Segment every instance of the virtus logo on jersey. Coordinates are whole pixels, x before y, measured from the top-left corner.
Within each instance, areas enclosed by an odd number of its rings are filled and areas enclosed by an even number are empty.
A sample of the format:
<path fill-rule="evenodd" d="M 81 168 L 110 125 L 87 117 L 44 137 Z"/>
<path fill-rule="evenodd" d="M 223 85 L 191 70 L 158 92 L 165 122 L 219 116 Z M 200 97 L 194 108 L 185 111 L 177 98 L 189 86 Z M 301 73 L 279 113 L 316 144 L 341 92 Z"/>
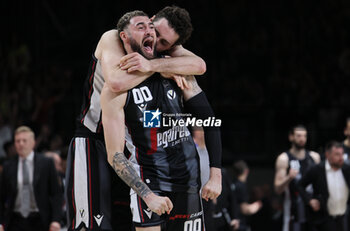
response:
<path fill-rule="evenodd" d="M 160 126 L 160 117 L 161 113 L 158 108 L 157 110 L 145 110 L 143 114 L 143 127 L 148 128 L 159 128 Z"/>

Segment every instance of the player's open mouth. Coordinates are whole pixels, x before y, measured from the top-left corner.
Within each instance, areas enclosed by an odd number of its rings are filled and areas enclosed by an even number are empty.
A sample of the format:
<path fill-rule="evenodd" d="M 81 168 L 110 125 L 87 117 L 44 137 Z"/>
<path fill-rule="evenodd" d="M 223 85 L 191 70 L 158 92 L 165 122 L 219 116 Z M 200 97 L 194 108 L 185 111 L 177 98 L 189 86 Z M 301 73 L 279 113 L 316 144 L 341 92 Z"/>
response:
<path fill-rule="evenodd" d="M 144 50 L 148 53 L 153 53 L 153 49 L 154 39 L 152 37 L 148 37 L 144 39 L 143 44 Z"/>

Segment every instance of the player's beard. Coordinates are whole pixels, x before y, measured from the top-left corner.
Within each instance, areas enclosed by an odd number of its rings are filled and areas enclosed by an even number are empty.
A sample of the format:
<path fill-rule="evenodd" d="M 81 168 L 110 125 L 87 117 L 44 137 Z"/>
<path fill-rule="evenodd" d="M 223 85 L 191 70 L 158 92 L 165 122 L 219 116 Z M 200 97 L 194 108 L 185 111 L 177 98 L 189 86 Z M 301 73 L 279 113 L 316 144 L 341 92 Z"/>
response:
<path fill-rule="evenodd" d="M 154 48 L 153 53 L 153 57 L 150 57 L 145 54 L 141 48 L 141 47 L 131 36 L 130 39 L 129 38 L 131 49 L 135 52 L 137 52 L 143 56 L 147 59 L 152 59 L 156 57 L 156 45 Z"/>
<path fill-rule="evenodd" d="M 295 142 L 293 142 L 294 147 L 298 150 L 301 150 L 305 148 L 305 144 L 299 144 Z"/>

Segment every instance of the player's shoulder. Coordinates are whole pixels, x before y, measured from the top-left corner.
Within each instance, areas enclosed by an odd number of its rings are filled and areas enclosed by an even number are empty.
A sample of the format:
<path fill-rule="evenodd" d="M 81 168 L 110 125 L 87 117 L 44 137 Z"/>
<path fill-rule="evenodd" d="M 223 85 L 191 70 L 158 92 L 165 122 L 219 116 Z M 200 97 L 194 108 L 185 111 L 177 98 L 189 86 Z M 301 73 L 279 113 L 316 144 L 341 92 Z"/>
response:
<path fill-rule="evenodd" d="M 319 163 L 321 159 L 320 156 L 320 154 L 314 151 L 309 151 L 309 154 L 313 160 L 317 163 Z"/>
<path fill-rule="evenodd" d="M 101 40 L 105 40 L 109 39 L 114 38 L 118 35 L 118 30 L 114 29 L 110 30 L 109 30 L 103 33 L 101 37 Z"/>
<path fill-rule="evenodd" d="M 122 45 L 119 38 L 118 34 L 118 30 L 114 29 L 113 29 L 103 33 L 99 41 L 95 51 L 95 56 L 99 59 L 104 51 L 113 51 L 118 52 L 118 51 L 122 53 Z"/>
<path fill-rule="evenodd" d="M 286 152 L 283 152 L 279 154 L 276 160 L 276 165 L 281 167 L 286 166 L 288 166 L 288 162 L 289 160 L 288 156 Z"/>

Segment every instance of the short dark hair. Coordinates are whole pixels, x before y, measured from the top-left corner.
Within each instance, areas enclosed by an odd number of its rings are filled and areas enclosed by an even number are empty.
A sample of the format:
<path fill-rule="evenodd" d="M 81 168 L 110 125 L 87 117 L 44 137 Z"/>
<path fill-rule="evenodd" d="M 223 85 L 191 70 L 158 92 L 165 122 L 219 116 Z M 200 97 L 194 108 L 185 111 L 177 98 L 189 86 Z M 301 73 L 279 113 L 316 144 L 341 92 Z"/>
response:
<path fill-rule="evenodd" d="M 303 130 L 307 131 L 306 127 L 303 125 L 299 124 L 294 126 L 290 129 L 289 134 L 292 135 L 293 135 L 296 129 L 297 130 Z"/>
<path fill-rule="evenodd" d="M 244 170 L 248 169 L 248 166 L 246 162 L 242 160 L 240 160 L 236 162 L 233 165 L 233 170 L 236 176 L 238 177 L 244 173 Z"/>
<path fill-rule="evenodd" d="M 144 16 L 148 17 L 148 15 L 144 12 L 139 10 L 135 10 L 135 11 L 128 12 L 123 15 L 118 21 L 117 26 L 118 33 L 119 33 L 125 29 L 130 23 L 130 21 L 133 17 L 140 16 Z"/>
<path fill-rule="evenodd" d="M 326 144 L 325 149 L 326 152 L 330 152 L 331 151 L 333 147 L 338 148 L 343 148 L 343 147 L 342 143 L 341 143 L 337 141 L 331 140 L 333 141 L 330 141 Z"/>
<path fill-rule="evenodd" d="M 187 10 L 184 9 L 177 6 L 167 6 L 158 12 L 155 17 L 154 21 L 156 21 L 162 18 L 163 18 L 167 19 L 169 26 L 174 29 L 175 32 L 179 35 L 179 39 L 175 42 L 175 45 L 178 45 L 183 44 L 188 40 L 192 33 L 193 29 L 190 16 Z"/>

